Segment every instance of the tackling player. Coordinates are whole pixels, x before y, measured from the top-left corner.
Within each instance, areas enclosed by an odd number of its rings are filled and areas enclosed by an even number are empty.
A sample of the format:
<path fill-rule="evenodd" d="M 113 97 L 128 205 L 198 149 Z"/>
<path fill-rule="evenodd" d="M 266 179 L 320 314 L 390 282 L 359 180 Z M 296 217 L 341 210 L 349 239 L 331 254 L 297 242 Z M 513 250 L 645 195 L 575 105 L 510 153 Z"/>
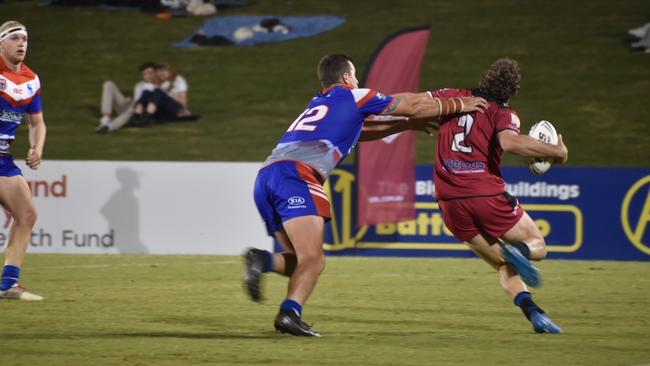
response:
<path fill-rule="evenodd" d="M 321 336 L 302 320 L 302 308 L 312 292 L 325 265 L 325 258 L 322 246 L 324 238 L 324 222 L 330 218 L 330 203 L 322 185 L 337 164 L 349 154 L 363 135 L 364 120 L 369 116 L 377 114 L 411 116 L 430 119 L 445 114 L 479 111 L 488 104 L 483 98 L 471 96 L 433 99 L 426 93 L 405 93 L 387 96 L 371 89 L 359 88 L 351 58 L 340 53 L 323 57 L 319 63 L 317 73 L 323 89 L 309 104 L 290 126 L 259 172 L 255 183 L 254 196 L 257 207 L 265 223 L 269 234 L 277 239 L 284 249 L 283 253 L 274 253 L 252 248 L 245 253 L 245 285 L 253 301 L 261 301 L 260 281 L 263 273 L 274 272 L 290 277 L 287 297 L 282 303 L 274 324 L 277 331 L 300 336 Z M 419 130 L 425 129 L 427 125 L 419 123 L 410 124 L 400 119 L 392 133 L 409 128 Z"/>
<path fill-rule="evenodd" d="M 14 218 L 5 252 L 5 260 L 0 283 L 0 299 L 43 300 L 41 296 L 29 292 L 19 285 L 20 271 L 31 237 L 32 229 L 35 224 L 37 215 L 29 187 L 20 170 L 14 163 L 13 157 L 10 153 L 10 146 L 15 139 L 15 131 L 26 115 L 29 122 L 29 133 L 30 147 L 27 153 L 26 164 L 32 169 L 36 169 L 40 166 L 46 134 L 46 128 L 42 114 L 41 91 L 40 81 L 37 75 L 23 63 L 27 53 L 28 37 L 26 27 L 17 21 L 8 21 L 0 26 L 0 200 L 2 207 Z"/>
<path fill-rule="evenodd" d="M 533 325 L 535 332 L 560 333 L 560 328 L 552 322 L 541 308 L 535 304 L 525 284 L 535 287 L 541 285 L 541 277 L 537 268 L 529 260 L 542 260 L 547 253 L 544 239 L 538 227 L 518 203 L 517 199 L 509 195 L 500 169 L 501 155 L 505 151 L 524 157 L 541 157 L 554 159 L 557 163 L 565 163 L 568 158 L 568 151 L 559 134 L 557 145 L 546 144 L 520 133 L 520 122 L 516 113 L 508 105 L 509 99 L 516 94 L 520 87 L 521 73 L 516 61 L 502 57 L 492 65 L 480 82 L 478 89 L 444 89 L 433 92 L 432 97 L 481 96 L 490 102 L 485 113 L 467 113 L 444 118 L 440 121 L 435 166 L 435 192 L 446 226 L 460 239 L 468 243 L 469 247 L 498 271 L 502 287 Z"/>

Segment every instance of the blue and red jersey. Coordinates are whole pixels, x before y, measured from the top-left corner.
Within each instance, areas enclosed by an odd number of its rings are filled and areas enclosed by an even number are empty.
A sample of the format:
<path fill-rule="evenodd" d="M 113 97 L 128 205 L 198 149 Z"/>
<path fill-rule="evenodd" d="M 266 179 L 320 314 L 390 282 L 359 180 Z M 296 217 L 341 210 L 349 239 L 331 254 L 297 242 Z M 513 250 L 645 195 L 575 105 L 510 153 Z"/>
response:
<path fill-rule="evenodd" d="M 7 67 L 2 59 L 0 59 L 0 154 L 8 154 L 11 143 L 15 140 L 16 130 L 23 120 L 26 114 L 34 114 L 42 112 L 41 90 L 41 86 L 39 78 L 30 68 L 21 63 L 20 71 L 16 72 Z"/>
<path fill-rule="evenodd" d="M 254 192 L 255 203 L 266 225 L 268 233 L 272 235 L 281 229 L 283 222 L 300 216 L 317 215 L 327 220 L 330 216 L 330 202 L 322 185 L 337 165 L 353 150 L 361 134 L 364 121 L 370 115 L 380 114 L 392 101 L 392 97 L 384 95 L 372 89 L 351 89 L 342 85 L 335 85 L 324 90 L 311 100 L 304 112 L 291 124 L 279 143 L 265 162 L 257 177 Z"/>
<path fill-rule="evenodd" d="M 327 178 L 338 163 L 342 161 L 354 148 L 357 143 L 361 133 L 364 121 L 369 115 L 379 114 L 392 102 L 392 97 L 383 94 L 371 89 L 353 89 L 338 84 L 324 90 L 311 100 L 304 112 L 291 124 L 279 143 L 265 162 L 265 166 L 281 160 L 294 160 L 308 164 L 319 172 L 323 180 Z"/>

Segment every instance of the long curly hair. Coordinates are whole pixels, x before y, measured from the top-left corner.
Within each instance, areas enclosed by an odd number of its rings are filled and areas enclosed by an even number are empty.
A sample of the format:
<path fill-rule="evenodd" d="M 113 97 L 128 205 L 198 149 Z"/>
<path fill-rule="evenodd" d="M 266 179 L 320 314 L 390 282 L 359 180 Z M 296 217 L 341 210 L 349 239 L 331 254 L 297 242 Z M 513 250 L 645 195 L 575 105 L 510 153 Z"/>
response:
<path fill-rule="evenodd" d="M 479 83 L 479 89 L 481 92 L 491 96 L 499 100 L 506 101 L 511 97 L 516 94 L 520 87 L 520 83 L 522 76 L 517 61 L 509 58 L 500 58 L 493 63 L 488 70 Z"/>

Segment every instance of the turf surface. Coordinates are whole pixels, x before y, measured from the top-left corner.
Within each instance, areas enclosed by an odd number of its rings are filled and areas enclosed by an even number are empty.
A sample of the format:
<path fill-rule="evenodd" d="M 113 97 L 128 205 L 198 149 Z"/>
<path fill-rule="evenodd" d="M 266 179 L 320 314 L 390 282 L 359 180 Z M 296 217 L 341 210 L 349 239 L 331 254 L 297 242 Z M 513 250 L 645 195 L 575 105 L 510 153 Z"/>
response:
<path fill-rule="evenodd" d="M 472 86 L 496 57 L 509 56 L 520 60 L 524 76 L 521 93 L 512 103 L 527 127 L 541 118 L 551 120 L 564 135 L 574 165 L 647 166 L 650 159 L 650 128 L 646 114 L 650 83 L 650 56 L 630 52 L 623 40 L 627 30 L 648 21 L 650 5 L 646 0 L 612 1 L 435 1 L 297 1 L 271 0 L 222 14 L 345 15 L 348 24 L 318 37 L 251 48 L 172 49 L 168 46 L 190 35 L 205 19 L 186 18 L 163 21 L 142 13 L 109 13 L 86 7 L 66 8 L 38 6 L 36 1 L 4 1 L 0 6 L 0 20 L 19 19 L 28 25 L 31 39 L 28 62 L 43 78 L 45 111 L 49 129 L 46 159 L 261 161 L 318 88 L 314 73 L 316 61 L 325 53 L 344 52 L 354 55 L 361 75 L 371 54 L 386 36 L 406 27 L 430 23 L 433 31 L 422 76 L 422 88 Z M 0 302 L 3 365 L 192 365 L 203 364 L 246 365 L 641 365 L 650 365 L 649 268 L 647 263 L 548 261 L 540 265 L 546 276 L 546 287 L 536 292 L 536 298 L 566 332 L 559 336 L 535 335 L 522 315 L 501 292 L 495 275 L 479 260 L 331 258 L 304 317 L 326 336 L 321 339 L 299 339 L 272 333 L 272 322 L 286 284 L 280 277 L 268 277 L 268 302 L 258 306 L 247 301 L 239 284 L 240 259 L 229 257 L 86 256 L 32 255 L 25 264 L 25 284 L 47 297 L 43 303 Z M 190 83 L 190 107 L 204 117 L 199 123 L 160 126 L 148 129 L 127 129 L 108 136 L 94 135 L 102 80 L 113 79 L 127 91 L 138 80 L 137 65 L 146 60 L 169 61 Z M 433 142 L 421 136 L 417 149 L 420 162 L 432 160 Z M 19 158 L 26 150 L 26 128 L 22 129 L 13 150 Z"/>
<path fill-rule="evenodd" d="M 47 298 L 40 303 L 1 301 L 3 365 L 364 365 L 630 365 L 650 365 L 650 320 L 646 312 L 650 304 L 650 269 L 646 263 L 563 261 L 544 261 L 540 265 L 546 279 L 546 286 L 535 292 L 536 300 L 566 332 L 560 335 L 536 335 L 519 310 L 501 293 L 496 274 L 479 259 L 427 259 L 331 258 L 303 317 L 325 336 L 319 339 L 299 338 L 273 333 L 272 322 L 287 284 L 284 278 L 270 274 L 265 282 L 267 301 L 260 305 L 248 301 L 240 285 L 240 258 L 211 256 L 136 256 L 32 255 L 25 266 L 24 283 Z"/>
<path fill-rule="evenodd" d="M 49 131 L 46 159 L 262 161 L 318 88 L 314 66 L 324 53 L 345 52 L 355 56 L 360 76 L 365 70 L 367 60 L 385 37 L 406 27 L 431 24 L 432 32 L 422 76 L 421 89 L 455 86 L 473 87 L 490 63 L 502 55 L 519 59 L 524 77 L 520 94 L 511 104 L 519 111 L 525 129 L 542 118 L 555 123 L 570 149 L 571 165 L 647 166 L 650 159 L 650 129 L 645 108 L 650 90 L 650 56 L 631 52 L 624 40 L 627 30 L 648 22 L 650 3 L 646 0 L 627 0 L 622 4 L 611 0 L 547 1 L 452 1 L 390 0 L 360 1 L 332 0 L 326 2 L 270 0 L 245 8 L 224 11 L 219 15 L 264 14 L 289 15 L 344 15 L 349 21 L 342 27 L 315 37 L 251 48 L 221 47 L 194 50 L 170 48 L 171 43 L 187 38 L 205 19 L 193 17 L 162 21 L 149 14 L 133 12 L 106 12 L 90 7 L 42 7 L 35 1 L 5 1 L 0 7 L 1 19 L 18 18 L 29 26 L 31 41 L 28 62 L 41 76 L 45 85 L 44 100 Z M 111 78 L 128 91 L 138 78 L 137 65 L 147 60 L 168 61 L 190 81 L 190 107 L 204 118 L 198 123 L 169 125 L 148 129 L 128 129 L 105 137 L 92 133 L 97 123 L 101 83 Z M 422 134 L 418 146 L 418 161 L 431 162 L 435 143 Z M 26 151 L 26 128 L 13 149 L 19 157 Z M 521 164 L 521 159 L 511 158 L 506 162 Z"/>

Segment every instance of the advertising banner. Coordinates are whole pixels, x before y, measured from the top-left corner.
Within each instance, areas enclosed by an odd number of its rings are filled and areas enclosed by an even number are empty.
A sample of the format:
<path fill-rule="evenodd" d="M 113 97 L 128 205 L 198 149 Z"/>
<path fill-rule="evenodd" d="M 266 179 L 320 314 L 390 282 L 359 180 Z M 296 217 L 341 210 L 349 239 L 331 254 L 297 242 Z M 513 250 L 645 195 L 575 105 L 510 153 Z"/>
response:
<path fill-rule="evenodd" d="M 415 136 L 411 130 L 390 136 L 380 140 L 360 144 L 358 156 L 359 179 L 358 184 L 358 222 L 363 225 L 390 222 L 413 218 L 415 214 L 413 206 L 415 196 L 413 191 L 415 158 Z M 380 46 L 372 59 L 363 86 L 390 94 L 402 92 L 418 92 L 421 68 L 430 33 L 428 26 L 403 31 L 391 36 Z"/>
<path fill-rule="evenodd" d="M 272 248 L 253 201 L 252 190 L 259 163 L 191 163 L 167 162 L 64 161 L 47 160 L 39 170 L 33 171 L 17 161 L 29 183 L 38 213 L 38 221 L 33 231 L 29 253 L 73 253 L 96 254 L 120 253 L 179 254 L 239 254 L 248 246 Z M 0 251 L 7 244 L 12 218 L 4 211 L 0 216 Z"/>
<path fill-rule="evenodd" d="M 650 260 L 650 169 L 614 168 L 572 168 L 554 167 L 543 176 L 534 176 L 524 167 L 505 167 L 504 172 L 509 192 L 516 197 L 540 228 L 546 240 L 549 253 L 548 258 L 618 260 Z M 444 224 L 438 205 L 433 198 L 435 187 L 433 180 L 433 166 L 421 165 L 416 168 L 416 219 L 387 224 L 356 226 L 352 218 L 353 187 L 356 179 L 350 166 L 345 166 L 335 171 L 326 187 L 332 199 L 333 207 L 333 217 L 328 227 L 325 248 L 330 255 L 446 256 L 461 257 L 474 257 L 473 253 L 462 243 L 454 237 Z"/>

